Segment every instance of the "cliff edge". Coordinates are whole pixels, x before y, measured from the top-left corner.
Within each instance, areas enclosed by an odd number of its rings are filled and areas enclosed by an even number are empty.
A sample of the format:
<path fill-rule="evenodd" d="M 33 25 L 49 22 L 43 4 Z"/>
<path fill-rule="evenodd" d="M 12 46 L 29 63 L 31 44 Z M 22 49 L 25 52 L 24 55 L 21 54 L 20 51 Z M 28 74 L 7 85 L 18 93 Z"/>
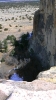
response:
<path fill-rule="evenodd" d="M 45 68 L 49 66 L 52 67 L 50 66 L 55 66 L 56 64 L 56 9 L 55 4 L 56 0 L 40 0 L 40 8 L 37 12 L 36 10 L 33 21 L 33 36 L 31 41 L 30 50 L 32 49 L 37 57 L 41 62 L 43 67 L 45 67 Z"/>

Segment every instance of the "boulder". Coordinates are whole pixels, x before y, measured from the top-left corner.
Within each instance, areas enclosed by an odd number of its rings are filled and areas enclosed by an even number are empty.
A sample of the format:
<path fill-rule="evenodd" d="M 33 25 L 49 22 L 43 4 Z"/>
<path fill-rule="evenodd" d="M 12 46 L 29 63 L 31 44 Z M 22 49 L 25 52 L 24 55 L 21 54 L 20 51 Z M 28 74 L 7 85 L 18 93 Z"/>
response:
<path fill-rule="evenodd" d="M 4 92 L 0 90 L 0 100 L 6 100 L 7 96 Z"/>
<path fill-rule="evenodd" d="M 56 65 L 55 67 L 51 67 L 49 70 L 40 72 L 38 76 L 37 75 L 38 79 L 49 81 L 50 81 L 54 83 L 56 83 Z"/>
<path fill-rule="evenodd" d="M 12 86 L 8 85 L 8 87 L 6 84 L 0 83 L 0 100 L 7 100 L 7 98 L 11 95 L 12 91 Z M 3 82 L 5 82 L 4 79 Z M 0 81 L 1 83 L 1 79 Z"/>

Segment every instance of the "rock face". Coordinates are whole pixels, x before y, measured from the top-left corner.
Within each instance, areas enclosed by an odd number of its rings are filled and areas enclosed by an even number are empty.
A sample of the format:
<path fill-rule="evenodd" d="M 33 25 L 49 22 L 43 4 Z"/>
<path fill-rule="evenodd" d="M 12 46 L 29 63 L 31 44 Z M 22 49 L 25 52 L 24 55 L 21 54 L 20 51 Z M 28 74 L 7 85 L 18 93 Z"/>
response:
<path fill-rule="evenodd" d="M 6 80 L 8 81 L 4 80 L 0 80 L 0 100 L 51 100 L 49 99 L 54 100 L 56 100 L 56 84 L 55 84 L 48 82 L 41 80 L 43 81 L 39 80 L 36 80 L 32 82 L 29 82 L 29 83 L 25 81 L 23 82 L 18 82 L 12 81 Z"/>
<path fill-rule="evenodd" d="M 42 64 L 43 67 L 47 67 L 48 65 L 52 66 L 56 65 L 56 10 L 55 3 L 56 5 L 56 0 L 40 0 L 40 9 L 39 10 L 35 12 L 33 24 L 33 35 L 30 47 L 31 50 L 32 48 L 34 52 L 37 57 L 41 60 Z"/>
<path fill-rule="evenodd" d="M 40 72 L 38 76 L 38 79 L 43 80 L 49 81 L 55 83 L 56 83 L 56 66 L 54 67 L 53 67 L 46 71 Z"/>
<path fill-rule="evenodd" d="M 40 72 L 38 76 L 38 81 L 37 79 L 31 82 L 21 81 L 14 81 L 10 80 L 0 79 L 0 100 L 51 100 L 49 99 L 54 100 L 56 100 L 56 67 L 54 67 L 50 68 L 50 69 L 46 71 Z"/>

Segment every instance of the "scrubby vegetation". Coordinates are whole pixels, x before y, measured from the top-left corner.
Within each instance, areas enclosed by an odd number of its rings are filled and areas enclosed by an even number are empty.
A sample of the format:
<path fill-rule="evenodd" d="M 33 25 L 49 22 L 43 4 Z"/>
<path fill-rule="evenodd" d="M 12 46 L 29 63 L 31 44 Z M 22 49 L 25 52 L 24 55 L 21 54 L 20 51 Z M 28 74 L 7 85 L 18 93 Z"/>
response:
<path fill-rule="evenodd" d="M 28 5 L 35 6 L 33 5 L 38 6 L 39 4 L 39 2 L 38 2 L 32 1 L 34 2 L 24 2 L 26 3 L 22 2 L 18 3 L 20 2 L 13 2 L 12 4 L 10 1 L 8 6 L 8 2 L 4 4 L 5 3 L 0 3 L 0 9 L 7 9 L 8 7 L 8 9 L 12 7 L 17 8 L 15 7 L 19 8 L 20 7 L 21 8 L 26 6 L 24 5 Z"/>
<path fill-rule="evenodd" d="M 2 24 L 0 24 L 0 29 L 2 29 Z"/>
<path fill-rule="evenodd" d="M 7 52 L 7 41 L 5 40 L 1 42 L 0 40 L 0 52 Z"/>
<path fill-rule="evenodd" d="M 6 40 L 10 40 L 10 41 L 12 44 L 13 46 L 15 43 L 16 39 L 14 35 L 10 35 L 12 36 L 8 35 L 6 39 Z"/>
<path fill-rule="evenodd" d="M 19 55 L 19 59 L 22 53 L 22 56 L 26 53 L 29 47 L 29 33 L 27 31 L 27 34 L 23 34 L 19 39 L 20 40 L 16 40 L 15 43 L 15 51 L 16 55 Z"/>
<path fill-rule="evenodd" d="M 29 44 L 29 35 L 28 31 L 27 34 L 23 34 L 19 39 L 20 40 L 16 40 L 15 36 L 11 35 L 12 36 L 8 35 L 7 38 L 3 41 L 1 42 L 0 40 L 0 48 L 2 48 L 2 43 L 4 47 L 4 52 L 7 52 L 8 39 L 10 42 L 10 44 L 11 42 L 14 47 L 15 45 L 15 47 L 10 53 L 6 60 L 3 58 L 2 57 L 1 62 L 4 62 L 5 60 L 5 63 L 11 66 L 12 65 L 17 65 L 18 64 L 18 60 L 22 59 L 22 61 L 25 57 L 25 59 L 30 58 L 31 59 L 29 63 L 25 66 L 21 67 L 20 68 L 16 70 L 16 73 L 24 77 L 24 81 L 34 81 L 32 80 L 36 79 L 37 76 L 40 71 L 42 71 L 42 66 L 40 61 L 38 60 L 40 59 L 37 59 L 32 48 L 29 53 L 29 50 L 28 52 Z M 15 58 L 17 54 L 17 61 Z"/>
<path fill-rule="evenodd" d="M 17 25 L 14 27 L 19 27 Z"/>
<path fill-rule="evenodd" d="M 14 17 L 12 17 L 11 20 L 14 20 Z"/>
<path fill-rule="evenodd" d="M 8 28 L 4 28 L 4 31 L 8 31 Z"/>
<path fill-rule="evenodd" d="M 10 35 L 12 36 L 8 35 L 7 38 L 2 41 L 2 43 L 0 40 L 0 52 L 7 52 L 8 48 L 8 43 L 12 44 L 14 47 L 16 39 L 14 35 Z M 8 40 L 9 40 L 9 41 L 8 42 Z"/>
<path fill-rule="evenodd" d="M 9 24 L 10 27 L 13 27 L 11 26 L 13 25 Z"/>
<path fill-rule="evenodd" d="M 18 27 L 23 27 L 21 25 Z"/>
<path fill-rule="evenodd" d="M 4 57 L 3 59 L 2 57 L 1 62 L 5 62 Z"/>
<path fill-rule="evenodd" d="M 34 80 L 41 69 L 42 66 L 41 65 L 40 61 L 36 59 L 33 49 L 31 48 L 30 52 L 28 51 L 29 45 L 29 40 L 30 40 L 29 36 L 30 36 L 28 32 L 26 33 L 28 34 L 23 34 L 17 41 L 14 35 L 9 36 L 11 35 L 8 35 L 6 39 L 3 41 L 1 42 L 0 40 L 0 52 L 3 52 L 4 54 L 3 59 L 2 57 L 1 62 L 4 62 L 5 60 L 5 63 L 11 66 L 15 66 L 19 63 L 17 62 L 18 61 L 22 60 L 23 62 L 24 58 L 26 59 L 29 58 L 32 60 L 25 66 L 24 65 L 22 69 L 22 67 L 18 70 L 16 72 L 24 77 L 24 81 L 30 81 Z M 18 14 L 20 10 L 20 12 L 22 11 L 27 13 L 24 14 L 26 14 L 25 16 L 23 15 L 24 16 L 20 15 L 19 17 L 19 15 L 15 17 L 13 17 L 14 11 L 11 17 L 10 18 L 10 19 L 6 17 L 5 20 L 2 18 L 0 19 L 5 21 L 7 22 L 11 22 L 8 20 L 12 20 L 11 21 L 16 23 L 16 25 L 15 25 L 12 23 L 7 24 L 9 25 L 8 29 L 6 26 L 3 26 L 4 31 L 7 32 L 5 31 L 9 32 L 6 30 L 9 30 L 13 28 L 18 29 L 18 32 L 22 31 L 23 24 L 21 23 L 20 22 L 18 26 L 18 23 L 15 22 L 19 22 L 18 19 L 22 20 L 21 21 L 25 19 L 30 22 L 31 22 L 32 18 L 32 14 L 31 17 L 28 13 L 31 11 L 27 8 L 31 6 L 31 5 L 34 6 L 34 3 L 35 5 L 36 8 L 37 4 L 35 4 L 35 2 L 33 3 L 34 2 L 30 3 L 28 2 L 26 3 L 18 3 L 20 4 L 13 3 L 9 3 L 9 6 L 7 2 L 5 5 L 3 4 L 2 3 L 3 7 L 0 6 L 1 9 L 2 7 L 2 11 L 4 14 L 4 10 L 9 8 L 12 7 L 12 11 L 14 9 L 16 10 L 17 8 L 17 12 Z M 26 5 L 27 10 L 26 10 L 22 7 L 25 7 L 26 4 L 27 6 Z M 0 30 L 1 28 L 0 32 L 2 29 L 2 25 L 0 25 Z M 10 12 L 10 15 L 11 13 L 10 9 L 6 12 Z M 11 50 L 9 53 L 9 49 Z M 11 46 L 12 48 L 12 49 L 10 48 Z M 20 28 L 15 28 L 18 27 Z M 17 60 L 16 62 L 16 58 Z M 6 55 L 7 54 L 9 55 Z M 4 57 L 5 56 L 7 57 Z"/>
<path fill-rule="evenodd" d="M 0 53 L 2 49 L 2 42 L 0 40 Z"/>
<path fill-rule="evenodd" d="M 1 33 L 3 31 L 1 30 L 0 30 Z"/>
<path fill-rule="evenodd" d="M 3 46 L 4 52 L 7 52 L 7 49 L 8 47 L 6 39 L 3 41 Z"/>

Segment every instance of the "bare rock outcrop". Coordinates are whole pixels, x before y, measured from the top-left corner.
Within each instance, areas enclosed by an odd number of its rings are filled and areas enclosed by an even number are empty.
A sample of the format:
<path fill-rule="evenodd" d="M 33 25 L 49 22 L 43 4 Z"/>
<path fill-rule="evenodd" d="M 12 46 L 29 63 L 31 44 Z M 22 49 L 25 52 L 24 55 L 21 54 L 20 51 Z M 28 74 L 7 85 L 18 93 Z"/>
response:
<path fill-rule="evenodd" d="M 49 99 L 54 100 L 56 100 L 56 84 L 55 84 L 41 80 L 37 80 L 30 82 L 25 82 L 27 81 L 22 82 L 18 82 L 7 80 L 0 80 L 0 93 L 1 95 L 0 100 L 51 100 Z"/>
<path fill-rule="evenodd" d="M 38 79 L 43 80 L 50 81 L 48 82 L 56 83 L 56 66 L 54 67 L 53 67 L 46 71 L 40 72 L 38 76 Z"/>
<path fill-rule="evenodd" d="M 37 57 L 38 58 L 39 58 L 41 62 L 43 67 L 48 68 L 50 64 L 50 66 L 55 66 L 56 64 L 56 34 L 55 36 L 56 32 L 56 9 L 55 4 L 56 0 L 40 0 L 40 8 L 37 12 L 36 10 L 33 21 L 33 35 L 30 46 L 30 51 L 32 49 Z"/>

